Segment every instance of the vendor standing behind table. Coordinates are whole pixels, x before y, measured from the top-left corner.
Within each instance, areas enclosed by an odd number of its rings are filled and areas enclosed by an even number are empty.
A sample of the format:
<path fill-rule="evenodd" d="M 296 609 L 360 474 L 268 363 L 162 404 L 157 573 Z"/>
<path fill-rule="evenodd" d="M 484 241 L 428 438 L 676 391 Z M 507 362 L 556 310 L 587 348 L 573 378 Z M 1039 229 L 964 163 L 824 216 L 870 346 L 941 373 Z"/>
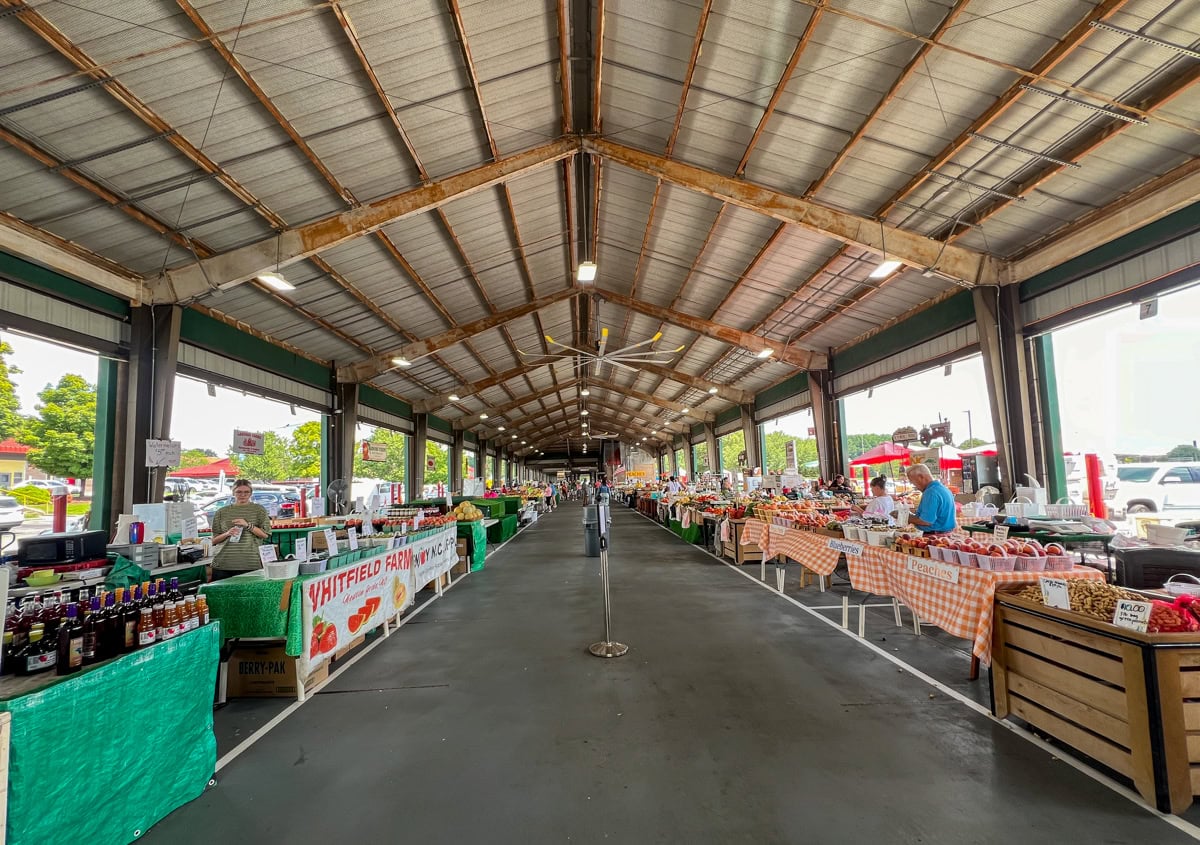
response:
<path fill-rule="evenodd" d="M 271 537 L 271 523 L 269 513 L 262 505 L 251 502 L 252 484 L 244 479 L 237 479 L 232 488 L 233 503 L 218 510 L 212 519 L 212 542 L 215 547 L 219 547 L 212 564 L 213 569 L 212 580 L 218 580 L 262 568 L 258 550 Z"/>
<path fill-rule="evenodd" d="M 870 490 L 872 498 L 865 508 L 856 507 L 851 509 L 867 517 L 887 517 L 889 526 L 896 524 L 891 515 L 896 508 L 892 497 L 887 494 L 886 489 L 887 479 L 881 476 L 870 481 Z"/>
<path fill-rule="evenodd" d="M 846 477 L 842 474 L 837 474 L 827 488 L 832 493 L 838 495 L 853 495 L 854 491 L 852 487 L 848 484 Z"/>
<path fill-rule="evenodd" d="M 680 484 L 675 476 L 671 476 L 666 486 L 666 492 L 673 496 L 679 494 L 682 488 Z"/>
<path fill-rule="evenodd" d="M 905 470 L 909 480 L 921 493 L 920 502 L 914 515 L 910 517 L 910 523 L 919 528 L 926 534 L 939 534 L 951 532 L 956 528 L 956 510 L 953 496 L 947 487 L 933 477 L 929 467 L 923 464 L 916 464 Z"/>

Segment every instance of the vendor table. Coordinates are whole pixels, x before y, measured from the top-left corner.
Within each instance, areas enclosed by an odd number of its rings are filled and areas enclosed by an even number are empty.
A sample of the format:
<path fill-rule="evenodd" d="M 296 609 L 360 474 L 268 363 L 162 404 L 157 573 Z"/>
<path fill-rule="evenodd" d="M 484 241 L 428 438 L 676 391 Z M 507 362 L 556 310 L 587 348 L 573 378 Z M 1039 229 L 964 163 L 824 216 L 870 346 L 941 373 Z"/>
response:
<path fill-rule="evenodd" d="M 743 531 L 747 540 L 757 542 L 767 558 L 781 553 L 822 575 L 831 575 L 844 553 L 853 590 L 896 598 L 911 609 L 916 619 L 933 624 L 950 634 L 972 642 L 972 680 L 976 674 L 978 662 L 989 665 L 991 655 L 991 625 L 995 592 L 999 585 L 1036 584 L 1042 572 L 996 572 L 930 561 L 925 569 L 913 569 L 908 556 L 885 548 L 856 543 L 751 519 Z M 1104 580 L 1104 574 L 1090 567 L 1077 567 L 1070 571 L 1050 573 L 1053 577 Z"/>
<path fill-rule="evenodd" d="M 1090 533 L 1080 534 L 1060 534 L 1044 531 L 1022 531 L 1010 530 L 1009 537 L 1034 539 L 1043 545 L 1053 542 L 1063 545 L 1065 549 L 1080 552 L 1080 563 L 1084 563 L 1083 552 L 1087 547 L 1097 547 L 1096 550 L 1104 555 L 1110 580 L 1115 580 L 1116 572 L 1111 551 L 1110 544 L 1115 535 Z M 964 530 L 972 533 L 993 534 L 995 526 L 991 524 L 970 523 L 960 526 Z"/>
<path fill-rule="evenodd" d="M 487 532 L 482 519 L 469 522 L 457 522 L 457 537 L 467 539 L 467 555 L 470 561 L 470 568 L 472 572 L 483 568 L 486 555 Z"/>
<path fill-rule="evenodd" d="M 217 674 L 219 626 L 211 625 L 64 677 L 51 675 L 6 679 L 0 686 L 0 710 L 11 715 L 11 740 L 7 778 L 7 845 L 40 845 L 81 840 L 93 845 L 126 845 L 178 807 L 200 795 L 212 777 L 216 762 L 216 743 L 212 726 L 212 695 Z"/>
<path fill-rule="evenodd" d="M 517 531 L 519 524 L 518 515 L 515 513 L 494 521 L 487 529 L 487 537 L 488 541 L 494 544 L 504 542 L 514 536 Z"/>

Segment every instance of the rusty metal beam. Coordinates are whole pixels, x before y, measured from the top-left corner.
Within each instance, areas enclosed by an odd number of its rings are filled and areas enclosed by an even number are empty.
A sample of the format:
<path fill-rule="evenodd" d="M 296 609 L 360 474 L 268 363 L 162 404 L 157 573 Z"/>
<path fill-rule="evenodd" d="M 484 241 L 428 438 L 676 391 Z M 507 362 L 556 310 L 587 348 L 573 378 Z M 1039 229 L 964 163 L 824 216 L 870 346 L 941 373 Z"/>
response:
<path fill-rule="evenodd" d="M 720 316 L 721 312 L 742 286 L 751 279 L 753 273 L 759 264 L 773 248 L 786 229 L 786 223 L 780 223 L 760 248 L 714 310 L 710 318 L 715 320 Z M 762 325 L 761 323 L 751 331 L 756 331 Z"/>
<path fill-rule="evenodd" d="M 931 43 L 926 42 L 921 45 L 915 54 L 886 92 L 820 176 L 806 189 L 803 196 L 809 198 L 819 191 L 848 156 L 851 150 L 866 133 L 882 110 L 894 100 L 899 91 L 911 78 L 933 48 Z M 934 31 L 930 37 L 931 41 L 938 41 L 955 22 L 970 0 L 957 0 Z"/>
<path fill-rule="evenodd" d="M 631 168 L 791 224 L 861 247 L 921 269 L 933 269 L 969 285 L 998 283 L 1003 263 L 1000 259 L 953 245 L 947 245 L 880 221 L 843 211 L 769 188 L 625 146 L 603 138 L 586 138 L 584 149 Z"/>
<path fill-rule="evenodd" d="M 756 353 L 771 349 L 776 359 L 803 369 L 824 368 L 824 354 L 795 347 L 701 318 L 659 306 L 618 293 L 598 288 L 595 293 L 604 299 L 662 321 L 732 345 L 744 348 Z"/>
<path fill-rule="evenodd" d="M 602 132 L 601 105 L 603 50 L 605 23 L 605 0 L 596 0 L 597 10 L 597 24 L 596 41 L 594 53 L 595 59 L 595 71 L 592 101 L 593 112 L 592 119 L 592 132 L 597 133 Z"/>
<path fill-rule="evenodd" d="M 451 201 L 474 193 L 574 154 L 579 146 L 576 139 L 559 139 L 543 146 L 427 184 L 282 232 L 277 236 L 172 270 L 152 279 L 156 302 L 178 302 L 203 294 L 213 288 L 239 283 L 278 266 L 284 267 L 409 216 L 438 208 Z"/>
<path fill-rule="evenodd" d="M 819 0 L 814 7 L 806 26 L 787 64 L 784 69 L 768 103 L 735 170 L 735 175 L 739 176 L 743 175 L 750 156 L 768 122 L 773 115 L 803 53 L 810 41 L 827 5 L 828 0 Z"/>
<path fill-rule="evenodd" d="M 624 419 L 626 426 L 632 421 L 634 425 L 641 426 L 636 420 L 645 419 L 647 427 L 654 427 L 680 434 L 689 427 L 685 424 L 676 422 L 672 423 L 663 422 L 649 414 L 601 401 L 596 401 L 594 396 L 582 401 L 573 400 L 559 403 L 545 410 L 511 419 L 506 423 L 506 432 L 501 434 L 511 434 L 510 428 L 515 429 L 527 424 L 563 411 L 569 411 L 576 408 L 581 404 L 586 405 L 589 413 L 586 418 L 580 417 L 578 424 L 585 420 L 590 421 L 592 416 L 601 415 L 599 411 L 607 411 L 613 414 L 613 419 Z M 601 409 L 596 412 L 593 408 Z"/>
<path fill-rule="evenodd" d="M 753 402 L 754 395 L 728 384 L 721 384 L 677 370 L 655 364 L 639 363 L 638 369 L 676 382 L 690 388 L 702 391 L 706 394 L 705 399 L 713 397 L 738 404 L 745 404 Z M 712 388 L 717 388 L 717 394 L 708 394 Z"/>
<path fill-rule="evenodd" d="M 557 24 L 559 44 L 559 73 L 561 122 L 560 126 L 562 134 L 567 135 L 572 129 L 572 113 L 570 83 L 571 78 L 569 39 L 570 35 L 567 5 L 570 0 L 557 0 Z"/>
<path fill-rule="evenodd" d="M 340 381 L 365 381 L 383 372 L 395 368 L 390 359 L 402 356 L 412 361 L 461 342 L 481 333 L 501 326 L 508 322 L 574 296 L 579 292 L 575 289 L 567 288 L 524 304 L 492 314 L 469 323 L 458 326 L 420 341 L 415 341 L 391 352 L 371 359 L 339 368 L 338 377 Z"/>
<path fill-rule="evenodd" d="M 29 224 L 5 212 L 0 211 L 0 250 L 32 259 L 37 263 L 137 304 L 143 301 L 146 293 L 142 281 L 123 267 L 85 248 Z"/>
<path fill-rule="evenodd" d="M 698 24 L 689 61 L 682 85 L 682 93 L 675 117 L 673 127 L 668 139 L 665 149 L 665 154 L 668 159 L 672 156 L 686 109 L 686 104 L 695 69 L 701 50 L 704 35 L 712 8 L 713 0 L 704 0 L 700 13 Z"/>

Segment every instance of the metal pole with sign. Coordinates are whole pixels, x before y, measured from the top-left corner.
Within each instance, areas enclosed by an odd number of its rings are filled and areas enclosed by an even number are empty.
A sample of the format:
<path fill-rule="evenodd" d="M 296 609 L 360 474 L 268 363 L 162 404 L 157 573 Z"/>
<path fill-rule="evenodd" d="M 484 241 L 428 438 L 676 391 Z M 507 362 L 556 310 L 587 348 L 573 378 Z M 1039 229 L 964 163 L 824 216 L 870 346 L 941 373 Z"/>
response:
<path fill-rule="evenodd" d="M 612 658 L 625 655 L 629 649 L 627 645 L 613 641 L 611 634 L 611 603 L 608 558 L 608 540 L 607 533 L 602 530 L 600 538 L 600 557 L 604 604 L 604 640 L 589 645 L 589 652 L 594 656 L 606 658 Z M 601 528 L 605 525 L 603 521 L 605 514 L 601 511 Z"/>

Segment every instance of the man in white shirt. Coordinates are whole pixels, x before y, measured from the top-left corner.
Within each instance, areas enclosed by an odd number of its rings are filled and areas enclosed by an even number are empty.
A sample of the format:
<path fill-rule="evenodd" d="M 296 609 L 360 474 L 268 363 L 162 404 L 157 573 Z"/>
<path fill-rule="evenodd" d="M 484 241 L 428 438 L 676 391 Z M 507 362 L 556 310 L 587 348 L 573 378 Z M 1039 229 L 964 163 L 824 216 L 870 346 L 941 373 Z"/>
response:
<path fill-rule="evenodd" d="M 682 489 L 682 485 L 677 480 L 675 476 L 672 476 L 668 482 L 665 489 L 668 494 L 673 496 L 679 494 Z"/>

